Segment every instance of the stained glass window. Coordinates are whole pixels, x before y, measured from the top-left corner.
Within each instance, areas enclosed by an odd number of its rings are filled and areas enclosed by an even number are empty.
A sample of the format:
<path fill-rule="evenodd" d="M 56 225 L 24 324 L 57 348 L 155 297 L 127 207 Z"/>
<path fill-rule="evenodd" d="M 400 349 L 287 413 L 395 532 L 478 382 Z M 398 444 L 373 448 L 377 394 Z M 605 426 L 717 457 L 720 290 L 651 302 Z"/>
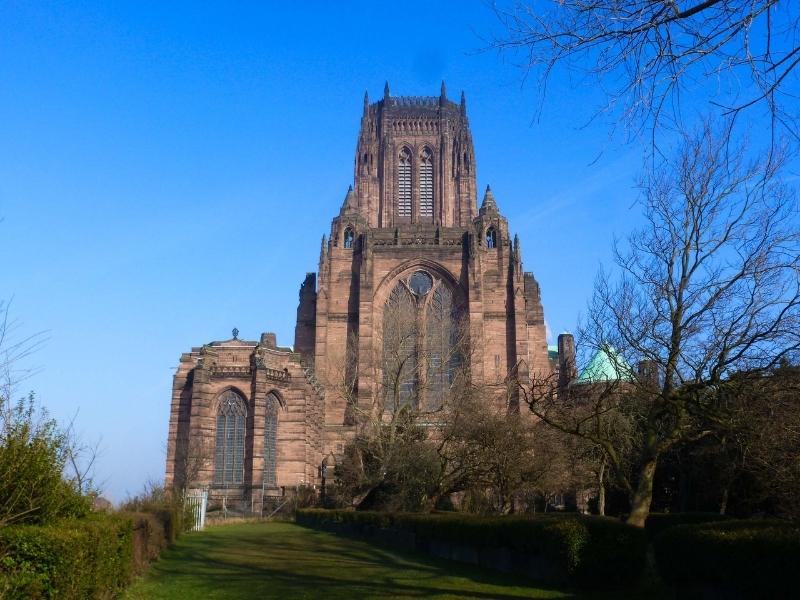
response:
<path fill-rule="evenodd" d="M 416 271 L 410 278 L 409 283 L 411 290 L 418 296 L 423 296 L 429 292 L 433 285 L 433 281 L 430 275 L 424 271 Z"/>
<path fill-rule="evenodd" d="M 453 381 L 455 372 L 460 363 L 459 324 L 458 313 L 454 304 L 451 290 L 446 286 L 438 286 L 425 308 L 425 327 L 426 331 L 425 350 L 427 361 L 425 409 L 432 411 L 441 408 L 442 402 Z"/>
<path fill-rule="evenodd" d="M 404 283 L 398 283 L 391 293 L 384 310 L 383 333 L 384 361 L 384 380 L 389 409 L 415 403 L 417 388 L 417 306 L 414 298 Z"/>
<path fill-rule="evenodd" d="M 264 434 L 264 484 L 268 486 L 276 486 L 277 449 L 277 431 L 279 400 L 274 393 L 268 393 L 266 400 L 266 410 Z"/>
<path fill-rule="evenodd" d="M 247 412 L 245 400 L 238 394 L 232 390 L 228 390 L 220 397 L 217 415 L 214 485 L 239 485 L 243 484 L 244 466 L 245 426 Z"/>
<path fill-rule="evenodd" d="M 454 380 L 456 371 L 461 362 L 460 325 L 460 313 L 454 300 L 452 289 L 442 281 L 434 278 L 426 271 L 416 271 L 408 279 L 397 282 L 385 304 L 383 319 L 383 367 L 388 409 L 407 405 L 424 411 L 434 411 L 440 408 Z"/>

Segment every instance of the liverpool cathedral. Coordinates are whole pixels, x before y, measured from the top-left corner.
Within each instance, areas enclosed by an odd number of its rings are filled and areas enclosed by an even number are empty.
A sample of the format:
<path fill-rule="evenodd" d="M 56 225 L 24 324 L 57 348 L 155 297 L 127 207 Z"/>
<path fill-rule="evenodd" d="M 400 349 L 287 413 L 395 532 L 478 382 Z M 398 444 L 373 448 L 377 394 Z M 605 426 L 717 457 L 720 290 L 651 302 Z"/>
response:
<path fill-rule="evenodd" d="M 300 287 L 293 347 L 279 346 L 274 334 L 264 333 L 257 342 L 240 339 L 235 329 L 231 339 L 206 343 L 183 354 L 173 381 L 165 483 L 169 486 L 207 489 L 211 497 L 237 498 L 255 503 L 303 485 L 318 485 L 325 470 L 340 461 L 346 442 L 355 435 L 359 413 L 410 405 L 420 416 L 434 419 L 460 370 L 489 391 L 487 402 L 515 402 L 504 383 L 510 376 L 523 381 L 554 370 L 548 351 L 539 285 L 531 272 L 523 271 L 521 248 L 488 185 L 478 208 L 475 154 L 463 92 L 459 103 L 447 99 L 444 83 L 439 96 L 392 96 L 387 83 L 381 100 L 371 103 L 365 94 L 355 157 L 353 182 L 321 245 L 318 270 L 307 274 Z"/>

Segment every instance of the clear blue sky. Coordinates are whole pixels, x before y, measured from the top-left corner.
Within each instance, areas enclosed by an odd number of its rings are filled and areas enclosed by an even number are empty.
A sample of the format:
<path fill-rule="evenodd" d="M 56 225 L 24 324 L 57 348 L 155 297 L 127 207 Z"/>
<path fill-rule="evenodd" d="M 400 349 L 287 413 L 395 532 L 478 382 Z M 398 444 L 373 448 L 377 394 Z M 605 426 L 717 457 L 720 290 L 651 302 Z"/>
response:
<path fill-rule="evenodd" d="M 479 187 L 491 184 L 500 207 L 521 239 L 526 270 L 532 270 L 541 284 L 546 318 L 553 333 L 573 328 L 587 301 L 598 264 L 608 261 L 612 234 L 624 234 L 638 217 L 633 186 L 643 153 L 634 145 L 609 145 L 603 122 L 581 128 L 592 113 L 592 87 L 555 79 L 540 121 L 536 122 L 536 91 L 519 70 L 492 52 L 479 52 L 498 24 L 482 2 L 398 4 L 308 2 L 298 8 L 262 3 L 39 3 L 5 2 L 0 13 L 0 298 L 14 297 L 13 312 L 25 334 L 47 329 L 50 341 L 30 361 L 41 370 L 18 391 L 33 389 L 56 417 L 67 420 L 78 411 L 78 424 L 86 439 L 104 438 L 98 474 L 114 501 L 139 491 L 146 480 L 163 478 L 172 374 L 181 352 L 211 340 L 228 338 L 235 325 L 248 340 L 275 330 L 280 344 L 292 344 L 299 283 L 317 266 L 319 244 L 351 183 L 353 156 L 365 88 L 377 100 L 387 78 L 395 95 L 436 95 L 443 78 L 453 99 L 464 89 L 475 142 Z"/>

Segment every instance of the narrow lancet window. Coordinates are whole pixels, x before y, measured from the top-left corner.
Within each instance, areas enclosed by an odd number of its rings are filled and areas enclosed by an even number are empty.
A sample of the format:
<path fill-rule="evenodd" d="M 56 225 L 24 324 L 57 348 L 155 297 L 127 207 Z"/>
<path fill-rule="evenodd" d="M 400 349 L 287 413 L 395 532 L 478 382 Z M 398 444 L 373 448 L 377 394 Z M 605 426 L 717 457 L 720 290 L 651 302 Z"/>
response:
<path fill-rule="evenodd" d="M 344 233 L 344 248 L 349 249 L 353 249 L 354 236 L 353 229 L 347 228 Z"/>
<path fill-rule="evenodd" d="M 268 393 L 266 400 L 266 410 L 264 434 L 264 467 L 263 478 L 265 486 L 272 487 L 276 486 L 277 455 L 277 430 L 279 401 L 277 397 L 274 393 Z"/>
<path fill-rule="evenodd" d="M 492 249 L 496 248 L 496 242 L 497 244 L 496 236 L 496 232 L 494 228 L 489 228 L 486 233 L 486 244 L 487 248 Z"/>
<path fill-rule="evenodd" d="M 214 484 L 223 486 L 243 484 L 245 436 L 245 425 L 247 412 L 245 400 L 234 391 L 228 390 L 220 396 L 217 414 L 215 456 Z"/>
<path fill-rule="evenodd" d="M 397 208 L 397 216 L 401 218 L 411 218 L 412 195 L 411 174 L 411 154 L 408 148 L 404 148 L 400 151 L 398 166 L 398 185 Z"/>
<path fill-rule="evenodd" d="M 419 213 L 421 217 L 429 217 L 433 216 L 433 164 L 431 151 L 426 147 L 422 153 L 420 159 L 420 177 L 419 181 L 420 189 Z"/>

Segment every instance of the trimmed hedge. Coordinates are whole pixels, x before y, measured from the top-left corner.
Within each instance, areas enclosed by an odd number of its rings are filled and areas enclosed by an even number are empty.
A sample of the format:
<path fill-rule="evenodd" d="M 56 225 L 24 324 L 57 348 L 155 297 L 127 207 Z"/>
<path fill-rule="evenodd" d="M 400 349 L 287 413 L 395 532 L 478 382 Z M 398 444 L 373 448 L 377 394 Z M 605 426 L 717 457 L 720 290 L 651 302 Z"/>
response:
<path fill-rule="evenodd" d="M 781 521 L 730 521 L 726 522 L 676 526 L 655 537 L 654 546 L 658 570 L 664 581 L 676 588 L 681 597 L 694 594 L 722 598 L 797 598 L 797 568 L 800 563 L 800 523 Z"/>
<path fill-rule="evenodd" d="M 0 594 L 16 598 L 98 598 L 121 589 L 130 581 L 133 562 L 132 519 L 106 516 L 58 522 L 50 525 L 23 525 L 0 528 Z"/>
<path fill-rule="evenodd" d="M 141 513 L 129 513 L 133 523 L 132 533 L 133 549 L 133 573 L 137 575 L 143 573 L 148 564 L 156 559 L 165 548 L 174 541 L 177 536 L 174 526 L 175 520 L 169 510 Z"/>
<path fill-rule="evenodd" d="M 413 534 L 413 542 L 415 550 L 430 551 L 431 544 L 442 543 L 477 549 L 476 556 L 483 550 L 505 549 L 513 556 L 543 561 L 552 566 L 553 578 L 591 586 L 611 586 L 628 583 L 639 578 L 644 567 L 647 541 L 643 530 L 609 518 L 565 515 L 483 517 L 460 514 L 420 514 L 363 512 L 308 509 L 297 511 L 297 522 L 308 526 L 337 529 L 363 536 L 378 533 L 379 540 L 391 544 L 398 532 Z"/>
<path fill-rule="evenodd" d="M 23 525 L 0 527 L 0 598 L 47 598 L 70 599 L 109 598 L 129 584 L 133 576 L 142 572 L 176 536 L 180 525 L 170 510 L 151 513 L 94 514 L 86 518 L 60 521 L 49 525 Z"/>
<path fill-rule="evenodd" d="M 693 525 L 731 520 L 730 516 L 717 513 L 699 512 L 688 512 L 686 513 L 650 513 L 645 522 L 645 529 L 648 535 L 648 539 L 652 540 L 658 535 L 670 528 L 680 525 Z"/>

